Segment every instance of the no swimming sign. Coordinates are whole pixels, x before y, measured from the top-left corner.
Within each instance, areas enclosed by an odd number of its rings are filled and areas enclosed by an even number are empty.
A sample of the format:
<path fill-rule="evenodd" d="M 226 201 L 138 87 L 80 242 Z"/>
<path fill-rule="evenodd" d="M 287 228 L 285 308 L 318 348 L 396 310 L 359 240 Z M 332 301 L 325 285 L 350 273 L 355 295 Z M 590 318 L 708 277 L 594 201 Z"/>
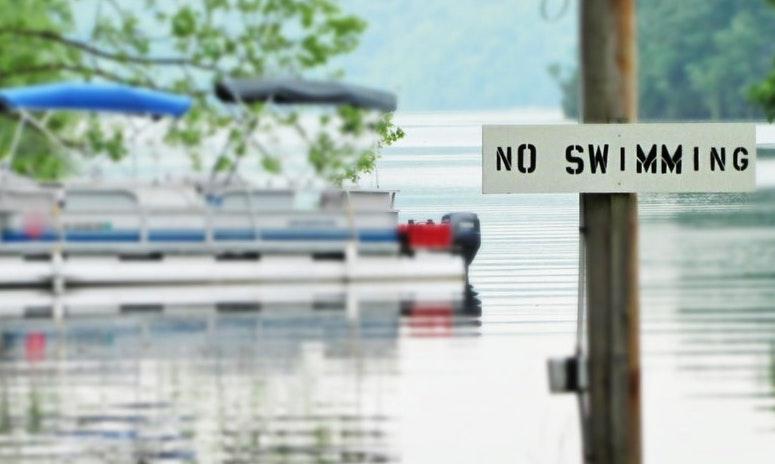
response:
<path fill-rule="evenodd" d="M 662 123 L 656 124 L 597 124 L 540 126 L 518 125 L 487 125 L 482 127 L 482 179 L 483 193 L 642 192 L 734 192 L 754 190 L 756 156 L 755 125 L 740 123 Z"/>

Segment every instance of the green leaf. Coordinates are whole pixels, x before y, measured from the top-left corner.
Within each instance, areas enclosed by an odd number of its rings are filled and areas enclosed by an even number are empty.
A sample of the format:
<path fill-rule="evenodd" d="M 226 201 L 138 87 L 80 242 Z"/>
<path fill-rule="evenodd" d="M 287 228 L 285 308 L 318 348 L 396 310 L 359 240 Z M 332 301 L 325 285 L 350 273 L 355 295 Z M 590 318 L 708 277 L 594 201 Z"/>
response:
<path fill-rule="evenodd" d="M 217 159 L 213 168 L 215 172 L 223 172 L 229 170 L 233 165 L 232 161 L 225 155 L 220 155 Z"/>
<path fill-rule="evenodd" d="M 263 156 L 261 159 L 261 165 L 264 170 L 269 173 L 273 174 L 277 174 L 281 172 L 282 168 L 281 162 L 278 158 L 270 156 Z"/>
<path fill-rule="evenodd" d="M 194 10 L 190 6 L 185 6 L 178 11 L 172 18 L 171 25 L 171 31 L 174 36 L 180 38 L 189 37 L 195 33 L 197 22 L 197 16 Z"/>

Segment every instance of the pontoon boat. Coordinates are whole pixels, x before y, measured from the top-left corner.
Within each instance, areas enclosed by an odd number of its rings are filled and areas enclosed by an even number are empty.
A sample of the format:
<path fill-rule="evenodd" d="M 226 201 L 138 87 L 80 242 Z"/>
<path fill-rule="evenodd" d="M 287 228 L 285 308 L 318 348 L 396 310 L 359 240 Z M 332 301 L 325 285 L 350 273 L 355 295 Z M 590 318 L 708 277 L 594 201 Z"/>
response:
<path fill-rule="evenodd" d="M 295 283 L 390 282 L 416 285 L 424 281 L 451 282 L 463 289 L 468 265 L 479 247 L 479 223 L 475 215 L 464 213 L 448 215 L 443 224 L 413 223 L 399 226 L 393 191 L 329 190 L 322 193 L 314 210 L 294 209 L 295 189 L 261 189 L 240 181 L 211 190 L 186 182 L 169 183 L 125 181 L 41 183 L 13 174 L 7 166 L 0 173 L 0 286 L 17 302 L 12 309 L 6 304 L 1 314 L 23 314 L 31 308 L 50 307 L 60 316 L 76 305 L 132 305 L 139 292 L 108 293 L 93 301 L 83 298 L 78 289 L 109 286 L 156 285 L 163 286 L 252 283 L 280 284 Z M 191 103 L 187 97 L 118 85 L 96 84 L 54 84 L 0 90 L 0 103 L 6 111 L 19 112 L 23 123 L 33 120 L 32 112 L 54 110 L 99 111 L 174 117 L 184 115 Z M 221 98 L 246 101 L 271 98 L 278 102 L 346 104 L 390 111 L 390 95 L 340 84 L 311 86 L 299 82 L 231 81 L 217 86 Z"/>

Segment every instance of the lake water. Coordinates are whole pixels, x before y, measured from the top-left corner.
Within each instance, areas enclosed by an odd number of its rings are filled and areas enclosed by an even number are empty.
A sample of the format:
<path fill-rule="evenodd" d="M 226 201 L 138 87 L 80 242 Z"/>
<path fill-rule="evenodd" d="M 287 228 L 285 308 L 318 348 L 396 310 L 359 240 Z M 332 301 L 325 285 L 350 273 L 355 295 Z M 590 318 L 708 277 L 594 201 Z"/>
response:
<path fill-rule="evenodd" d="M 3 355 L 0 368 L 0 462 L 255 462 L 554 463 L 579 462 L 579 423 L 574 396 L 548 394 L 546 359 L 571 354 L 575 343 L 578 254 L 578 203 L 576 195 L 481 196 L 478 126 L 483 120 L 555 121 L 556 113 L 539 112 L 505 116 L 406 115 L 399 121 L 409 133 L 405 142 L 384 155 L 376 176 L 364 182 L 401 190 L 397 201 L 403 218 L 438 218 L 445 212 L 466 210 L 480 214 L 484 243 L 471 269 L 471 282 L 481 302 L 481 313 L 450 317 L 443 303 L 412 308 L 363 303 L 356 318 L 335 302 L 323 308 L 269 307 L 256 314 L 215 315 L 192 311 L 173 316 L 127 317 L 117 321 L 82 319 L 59 325 L 38 321 L 3 321 Z M 645 462 L 770 463 L 775 452 L 775 160 L 760 161 L 757 193 L 742 195 L 648 195 L 640 197 L 644 430 Z"/>

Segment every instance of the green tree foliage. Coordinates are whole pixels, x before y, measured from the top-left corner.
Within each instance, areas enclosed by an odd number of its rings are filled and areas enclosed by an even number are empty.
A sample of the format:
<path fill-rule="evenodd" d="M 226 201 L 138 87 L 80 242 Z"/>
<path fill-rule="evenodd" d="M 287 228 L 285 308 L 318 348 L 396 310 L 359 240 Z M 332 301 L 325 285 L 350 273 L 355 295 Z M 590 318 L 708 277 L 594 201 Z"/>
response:
<path fill-rule="evenodd" d="M 213 82 L 226 77 L 297 76 L 308 75 L 332 77 L 339 73 L 330 67 L 331 59 L 355 50 L 366 24 L 357 17 L 342 11 L 337 0 L 213 0 L 181 1 L 125 0 L 29 1 L 0 0 L 0 11 L 20 4 L 36 4 L 37 22 L 22 22 L 0 17 L 0 44 L 23 44 L 30 56 L 22 57 L 9 45 L 10 59 L 0 58 L 0 86 L 60 79 L 108 81 L 136 85 L 190 95 L 196 103 L 184 117 L 168 126 L 165 143 L 186 149 L 196 167 L 201 167 L 205 142 L 226 134 L 227 139 L 214 164 L 215 170 L 234 170 L 243 160 L 274 174 L 284 170 L 283 159 L 254 138 L 258 134 L 290 128 L 303 140 L 308 148 L 307 158 L 315 173 L 334 183 L 357 177 L 373 168 L 379 148 L 400 138 L 404 134 L 391 123 L 390 115 L 373 115 L 350 107 L 321 113 L 318 133 L 311 133 L 300 124 L 298 114 L 266 105 L 243 105 L 238 118 L 212 96 Z M 121 126 L 107 126 L 99 117 L 80 118 L 77 124 L 56 124 L 51 127 L 65 144 L 90 156 L 107 156 L 114 160 L 121 160 L 131 149 Z M 72 13 L 86 11 L 95 8 L 93 26 L 86 37 L 72 33 Z M 366 146 L 359 140 L 370 137 L 377 141 Z M 22 150 L 18 159 L 30 159 L 28 150 Z"/>
<path fill-rule="evenodd" d="M 33 42 L 8 40 L 2 39 L 0 43 L 0 87 L 52 81 L 63 78 L 63 70 L 51 65 L 54 58 L 50 51 Z M 71 30 L 73 21 L 66 1 L 38 0 L 20 1 L 0 1 L 0 27 L 24 29 L 55 30 L 66 32 Z M 39 132 L 25 131 L 19 139 L 17 152 L 25 154 L 14 159 L 13 167 L 16 171 L 46 179 L 51 179 L 59 176 L 69 168 L 70 162 L 60 146 L 54 144 Z M 17 127 L 17 120 L 7 113 L 0 120 L 0 158 L 7 154 L 13 142 Z M 56 132 L 65 129 L 71 121 L 65 113 L 51 116 L 47 124 Z M 70 53 L 77 55 L 77 50 Z"/>
<path fill-rule="evenodd" d="M 694 120 L 750 119 L 762 116 L 761 110 L 750 100 L 751 87 L 756 84 L 771 66 L 775 48 L 775 11 L 770 11 L 764 0 L 640 0 L 638 4 L 639 48 L 639 112 L 642 120 Z M 563 108 L 570 117 L 579 114 L 574 105 L 578 94 L 578 71 L 559 74 L 559 82 L 565 95 Z M 766 95 L 760 85 L 757 95 Z"/>
<path fill-rule="evenodd" d="M 767 118 L 771 122 L 775 120 L 775 58 L 773 61 L 773 67 L 770 72 L 766 77 L 764 81 L 752 87 L 750 93 L 751 99 L 759 104 L 763 109 Z M 775 9 L 775 0 L 768 0 L 768 1 Z"/>

